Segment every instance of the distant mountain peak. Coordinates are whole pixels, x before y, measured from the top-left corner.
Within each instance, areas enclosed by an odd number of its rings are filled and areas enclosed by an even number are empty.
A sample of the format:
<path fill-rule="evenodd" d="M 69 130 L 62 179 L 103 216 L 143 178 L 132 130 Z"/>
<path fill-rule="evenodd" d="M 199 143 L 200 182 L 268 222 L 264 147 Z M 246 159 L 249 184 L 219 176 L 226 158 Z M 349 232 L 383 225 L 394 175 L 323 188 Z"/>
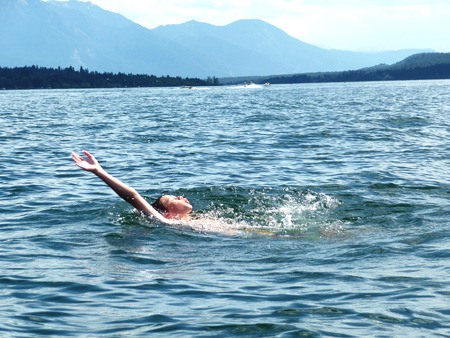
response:
<path fill-rule="evenodd" d="M 195 29 L 203 27 L 214 27 L 213 25 L 195 20 L 190 20 L 183 23 L 177 24 L 173 24 L 161 25 L 155 28 L 154 30 L 169 30 L 173 28 L 180 29 Z"/>
<path fill-rule="evenodd" d="M 304 43 L 271 24 L 259 19 L 242 19 L 222 26 L 191 20 L 182 24 L 161 26 L 150 30 L 116 13 L 111 12 L 89 2 L 78 0 L 0 0 L 0 66 L 7 67 L 34 65 L 45 67 L 82 66 L 91 70 L 145 74 L 184 76 L 205 78 L 209 76 L 223 77 L 230 76 L 286 74 L 319 71 L 334 71 L 356 69 L 382 63 L 391 64 L 419 51 L 400 51 L 387 54 L 379 53 L 369 54 L 327 50 Z"/>
<path fill-rule="evenodd" d="M 228 26 L 248 26 L 252 27 L 259 26 L 265 26 L 265 27 L 269 26 L 276 27 L 263 20 L 259 19 L 239 19 L 227 25 Z"/>

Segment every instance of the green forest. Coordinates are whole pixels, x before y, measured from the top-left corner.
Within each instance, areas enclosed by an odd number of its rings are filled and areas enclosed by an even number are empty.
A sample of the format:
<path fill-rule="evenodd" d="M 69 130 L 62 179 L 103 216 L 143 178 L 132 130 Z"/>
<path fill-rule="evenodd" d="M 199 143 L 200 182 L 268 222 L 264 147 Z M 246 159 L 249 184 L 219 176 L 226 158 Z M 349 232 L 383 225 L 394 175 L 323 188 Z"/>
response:
<path fill-rule="evenodd" d="M 268 82 L 274 84 L 301 83 L 338 82 L 375 81 L 417 80 L 444 79 L 450 79 L 450 53 L 423 53 L 413 55 L 399 62 L 392 65 L 380 65 L 362 69 L 337 72 L 328 72 L 310 73 L 259 78 L 257 82 L 262 83 Z"/>
<path fill-rule="evenodd" d="M 218 85 L 218 79 L 214 77 L 203 80 L 196 78 L 186 78 L 166 76 L 160 77 L 152 75 L 140 75 L 117 73 L 89 71 L 81 66 L 78 71 L 74 67 L 60 68 L 49 68 L 34 66 L 27 66 L 23 67 L 5 68 L 0 67 L 0 89 L 54 89 L 77 88 L 114 88 L 137 87 L 150 87 L 205 86 Z"/>

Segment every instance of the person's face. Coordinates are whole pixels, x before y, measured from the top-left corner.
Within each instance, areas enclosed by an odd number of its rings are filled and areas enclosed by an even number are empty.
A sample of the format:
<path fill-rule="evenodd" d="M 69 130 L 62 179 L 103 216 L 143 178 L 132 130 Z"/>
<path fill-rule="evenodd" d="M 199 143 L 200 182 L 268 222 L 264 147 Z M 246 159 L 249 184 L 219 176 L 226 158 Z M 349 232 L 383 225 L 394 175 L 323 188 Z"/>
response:
<path fill-rule="evenodd" d="M 169 212 L 170 213 L 174 215 L 185 215 L 191 212 L 192 210 L 192 206 L 187 198 L 180 196 L 165 195 L 161 198 L 161 202 L 164 206 Z"/>

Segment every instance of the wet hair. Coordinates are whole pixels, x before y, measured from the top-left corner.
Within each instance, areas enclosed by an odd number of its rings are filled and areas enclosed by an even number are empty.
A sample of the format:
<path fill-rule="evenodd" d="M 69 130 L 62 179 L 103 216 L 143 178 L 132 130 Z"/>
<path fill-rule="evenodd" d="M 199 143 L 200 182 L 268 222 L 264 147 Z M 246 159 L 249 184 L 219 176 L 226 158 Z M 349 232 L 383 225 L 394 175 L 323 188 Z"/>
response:
<path fill-rule="evenodd" d="M 162 214 L 168 212 L 167 208 L 162 204 L 161 199 L 164 196 L 159 196 L 151 205 L 155 210 Z"/>

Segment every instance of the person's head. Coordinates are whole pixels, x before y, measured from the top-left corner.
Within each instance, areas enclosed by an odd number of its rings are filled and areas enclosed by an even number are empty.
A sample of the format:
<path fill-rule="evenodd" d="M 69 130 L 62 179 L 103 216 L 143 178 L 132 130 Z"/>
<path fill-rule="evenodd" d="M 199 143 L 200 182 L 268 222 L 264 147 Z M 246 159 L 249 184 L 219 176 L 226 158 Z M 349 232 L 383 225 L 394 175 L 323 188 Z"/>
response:
<path fill-rule="evenodd" d="M 156 200 L 151 205 L 159 212 L 165 216 L 174 217 L 181 217 L 186 215 L 192 211 L 192 206 L 187 198 L 185 198 L 182 196 L 162 195 Z"/>

